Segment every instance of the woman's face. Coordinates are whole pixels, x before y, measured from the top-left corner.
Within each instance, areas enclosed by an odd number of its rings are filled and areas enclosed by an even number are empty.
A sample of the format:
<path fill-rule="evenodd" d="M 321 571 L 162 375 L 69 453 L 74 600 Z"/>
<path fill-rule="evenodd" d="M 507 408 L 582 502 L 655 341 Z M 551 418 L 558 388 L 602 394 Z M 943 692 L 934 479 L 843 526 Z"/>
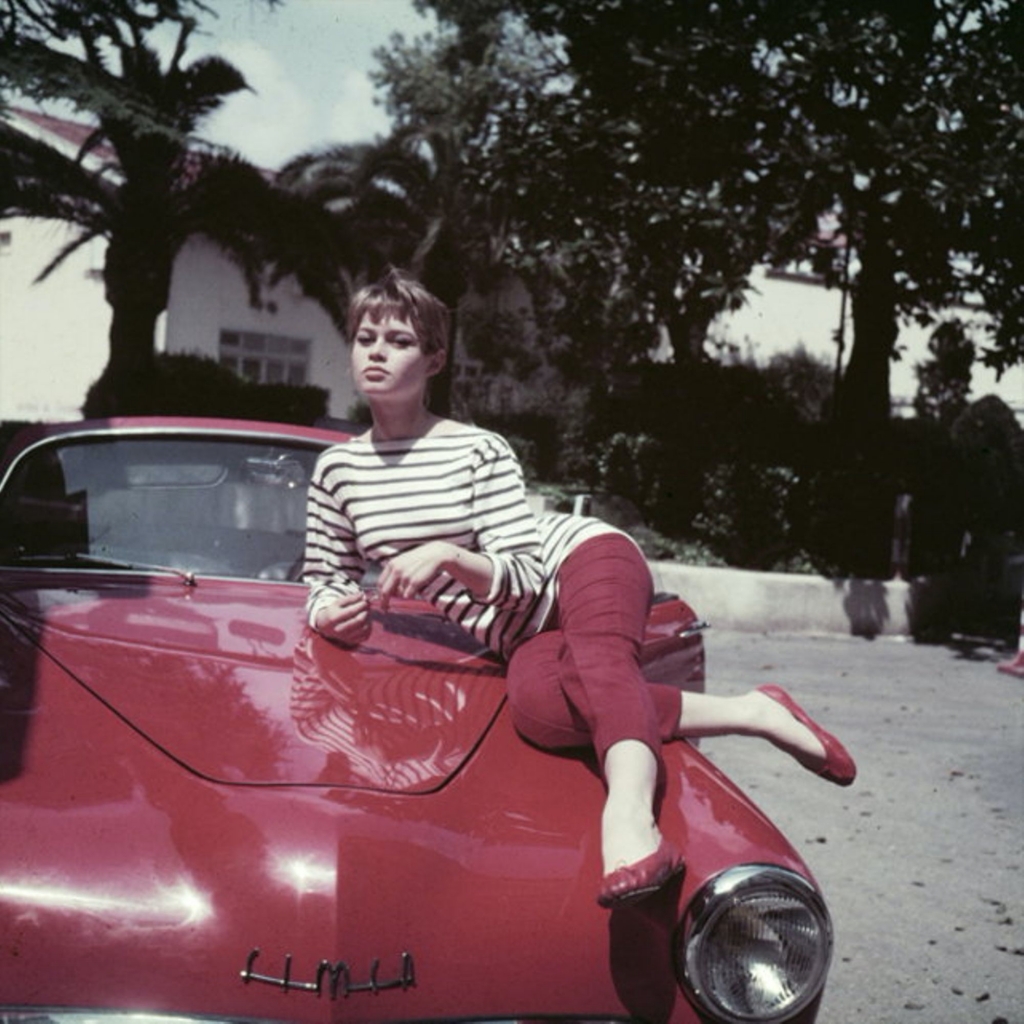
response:
<path fill-rule="evenodd" d="M 376 323 L 368 316 L 363 318 L 353 340 L 351 355 L 353 379 L 356 387 L 368 401 L 376 400 L 422 402 L 429 379 L 443 367 L 444 351 L 425 354 L 410 323 L 404 319 L 386 316 Z"/>

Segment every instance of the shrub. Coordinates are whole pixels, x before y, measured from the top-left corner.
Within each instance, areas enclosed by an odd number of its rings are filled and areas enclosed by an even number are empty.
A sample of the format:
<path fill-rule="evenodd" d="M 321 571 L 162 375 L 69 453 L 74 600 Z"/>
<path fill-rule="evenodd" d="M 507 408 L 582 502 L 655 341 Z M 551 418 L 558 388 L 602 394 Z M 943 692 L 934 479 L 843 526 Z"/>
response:
<path fill-rule="evenodd" d="M 325 389 L 309 385 L 263 384 L 244 383 L 240 393 L 238 406 L 240 418 L 312 426 L 327 414 L 327 393 Z"/>
<path fill-rule="evenodd" d="M 602 446 L 595 459 L 598 483 L 601 490 L 628 498 L 648 515 L 660 502 L 664 464 L 663 451 L 660 443 L 647 433 L 633 435 L 620 432 L 611 436 Z"/>
<path fill-rule="evenodd" d="M 801 422 L 810 424 L 824 422 L 831 413 L 833 397 L 834 371 L 826 362 L 807 352 L 803 345 L 799 345 L 791 352 L 779 353 L 771 357 L 762 373 L 770 396 L 773 401 L 792 410 Z"/>
<path fill-rule="evenodd" d="M 954 423 L 951 432 L 953 442 L 964 461 L 967 491 L 970 498 L 968 509 L 968 527 L 974 531 L 995 533 L 1013 531 L 1024 534 L 1024 431 L 1007 405 L 997 397 L 989 395 L 970 405 Z"/>
<path fill-rule="evenodd" d="M 730 564 L 748 568 L 771 569 L 796 554 L 797 541 L 793 523 L 793 506 L 800 479 L 791 468 L 783 466 L 764 466 L 742 462 L 730 462 L 717 465 L 705 474 L 702 491 L 702 509 L 693 523 L 697 535 Z"/>
<path fill-rule="evenodd" d="M 855 465 L 826 467 L 815 474 L 808 483 L 806 498 L 806 548 L 818 570 L 828 575 L 846 575 L 872 579 L 884 579 L 890 575 L 892 528 L 896 491 L 888 475 L 871 466 Z"/>
<path fill-rule="evenodd" d="M 640 547 L 647 558 L 655 560 L 673 560 L 692 565 L 723 567 L 728 563 L 708 545 L 700 541 L 672 539 L 646 526 L 637 526 L 627 530 Z"/>
<path fill-rule="evenodd" d="M 324 389 L 311 386 L 263 385 L 244 381 L 212 359 L 194 354 L 161 354 L 157 355 L 151 373 L 139 377 L 129 396 L 119 395 L 115 403 L 110 391 L 108 379 L 104 373 L 89 389 L 83 409 L 85 418 L 102 418 L 114 415 L 163 415 L 250 419 L 311 425 L 326 414 L 327 394 Z"/>
<path fill-rule="evenodd" d="M 938 324 L 927 343 L 931 359 L 914 366 L 919 385 L 914 401 L 914 408 L 918 416 L 937 420 L 948 427 L 966 408 L 971 385 L 972 367 L 975 357 L 975 348 L 962 321 L 955 319 Z"/>

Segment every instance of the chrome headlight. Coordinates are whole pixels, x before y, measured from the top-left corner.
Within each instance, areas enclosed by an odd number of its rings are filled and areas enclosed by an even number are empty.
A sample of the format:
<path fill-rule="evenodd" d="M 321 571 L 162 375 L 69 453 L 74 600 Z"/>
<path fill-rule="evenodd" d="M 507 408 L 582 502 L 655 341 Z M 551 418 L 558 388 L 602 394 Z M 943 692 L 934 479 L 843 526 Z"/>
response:
<path fill-rule="evenodd" d="M 730 868 L 706 883 L 694 898 L 676 937 L 675 970 L 686 992 L 696 1006 L 727 1024 L 748 1024 L 752 1022 L 782 1022 L 797 1014 L 818 996 L 824 985 L 832 954 L 832 929 L 829 914 L 818 892 L 805 878 L 781 867 L 755 864 Z"/>

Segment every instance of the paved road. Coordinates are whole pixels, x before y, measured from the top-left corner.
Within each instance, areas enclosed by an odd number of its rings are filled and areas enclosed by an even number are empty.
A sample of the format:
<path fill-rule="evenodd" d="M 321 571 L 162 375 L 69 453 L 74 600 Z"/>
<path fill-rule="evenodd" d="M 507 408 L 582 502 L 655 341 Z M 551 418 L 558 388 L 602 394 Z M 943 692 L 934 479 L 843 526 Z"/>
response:
<path fill-rule="evenodd" d="M 980 647 L 923 646 L 905 640 L 772 636 L 711 630 L 707 635 L 710 692 L 731 693 L 771 680 L 789 686 L 807 708 L 842 737 L 858 761 L 860 776 L 850 789 L 837 788 L 805 772 L 765 742 L 738 738 L 704 740 L 701 749 L 733 777 L 779 825 L 802 854 L 825 891 L 836 925 L 836 952 L 819 1024 L 1024 1024 L 1024 681 L 996 671 L 996 663 L 1008 653 Z"/>

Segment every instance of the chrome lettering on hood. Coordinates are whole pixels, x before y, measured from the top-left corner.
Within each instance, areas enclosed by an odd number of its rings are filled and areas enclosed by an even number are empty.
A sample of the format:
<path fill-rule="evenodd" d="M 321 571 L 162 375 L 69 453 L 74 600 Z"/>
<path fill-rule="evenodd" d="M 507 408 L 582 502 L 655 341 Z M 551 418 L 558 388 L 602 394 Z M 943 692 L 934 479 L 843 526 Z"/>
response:
<path fill-rule="evenodd" d="M 283 972 L 280 977 L 253 972 L 253 966 L 260 953 L 260 948 L 253 948 L 248 955 L 245 968 L 239 973 L 244 983 L 256 982 L 275 986 L 284 991 L 301 991 L 323 996 L 326 983 L 326 992 L 332 1000 L 359 992 L 377 992 L 392 989 L 405 990 L 415 985 L 415 973 L 412 955 L 406 951 L 401 954 L 398 977 L 383 980 L 378 976 L 380 961 L 376 958 L 371 961 L 368 981 L 353 981 L 351 967 L 344 961 L 321 960 L 316 969 L 315 980 L 302 982 L 292 979 L 292 954 L 285 954 Z"/>

